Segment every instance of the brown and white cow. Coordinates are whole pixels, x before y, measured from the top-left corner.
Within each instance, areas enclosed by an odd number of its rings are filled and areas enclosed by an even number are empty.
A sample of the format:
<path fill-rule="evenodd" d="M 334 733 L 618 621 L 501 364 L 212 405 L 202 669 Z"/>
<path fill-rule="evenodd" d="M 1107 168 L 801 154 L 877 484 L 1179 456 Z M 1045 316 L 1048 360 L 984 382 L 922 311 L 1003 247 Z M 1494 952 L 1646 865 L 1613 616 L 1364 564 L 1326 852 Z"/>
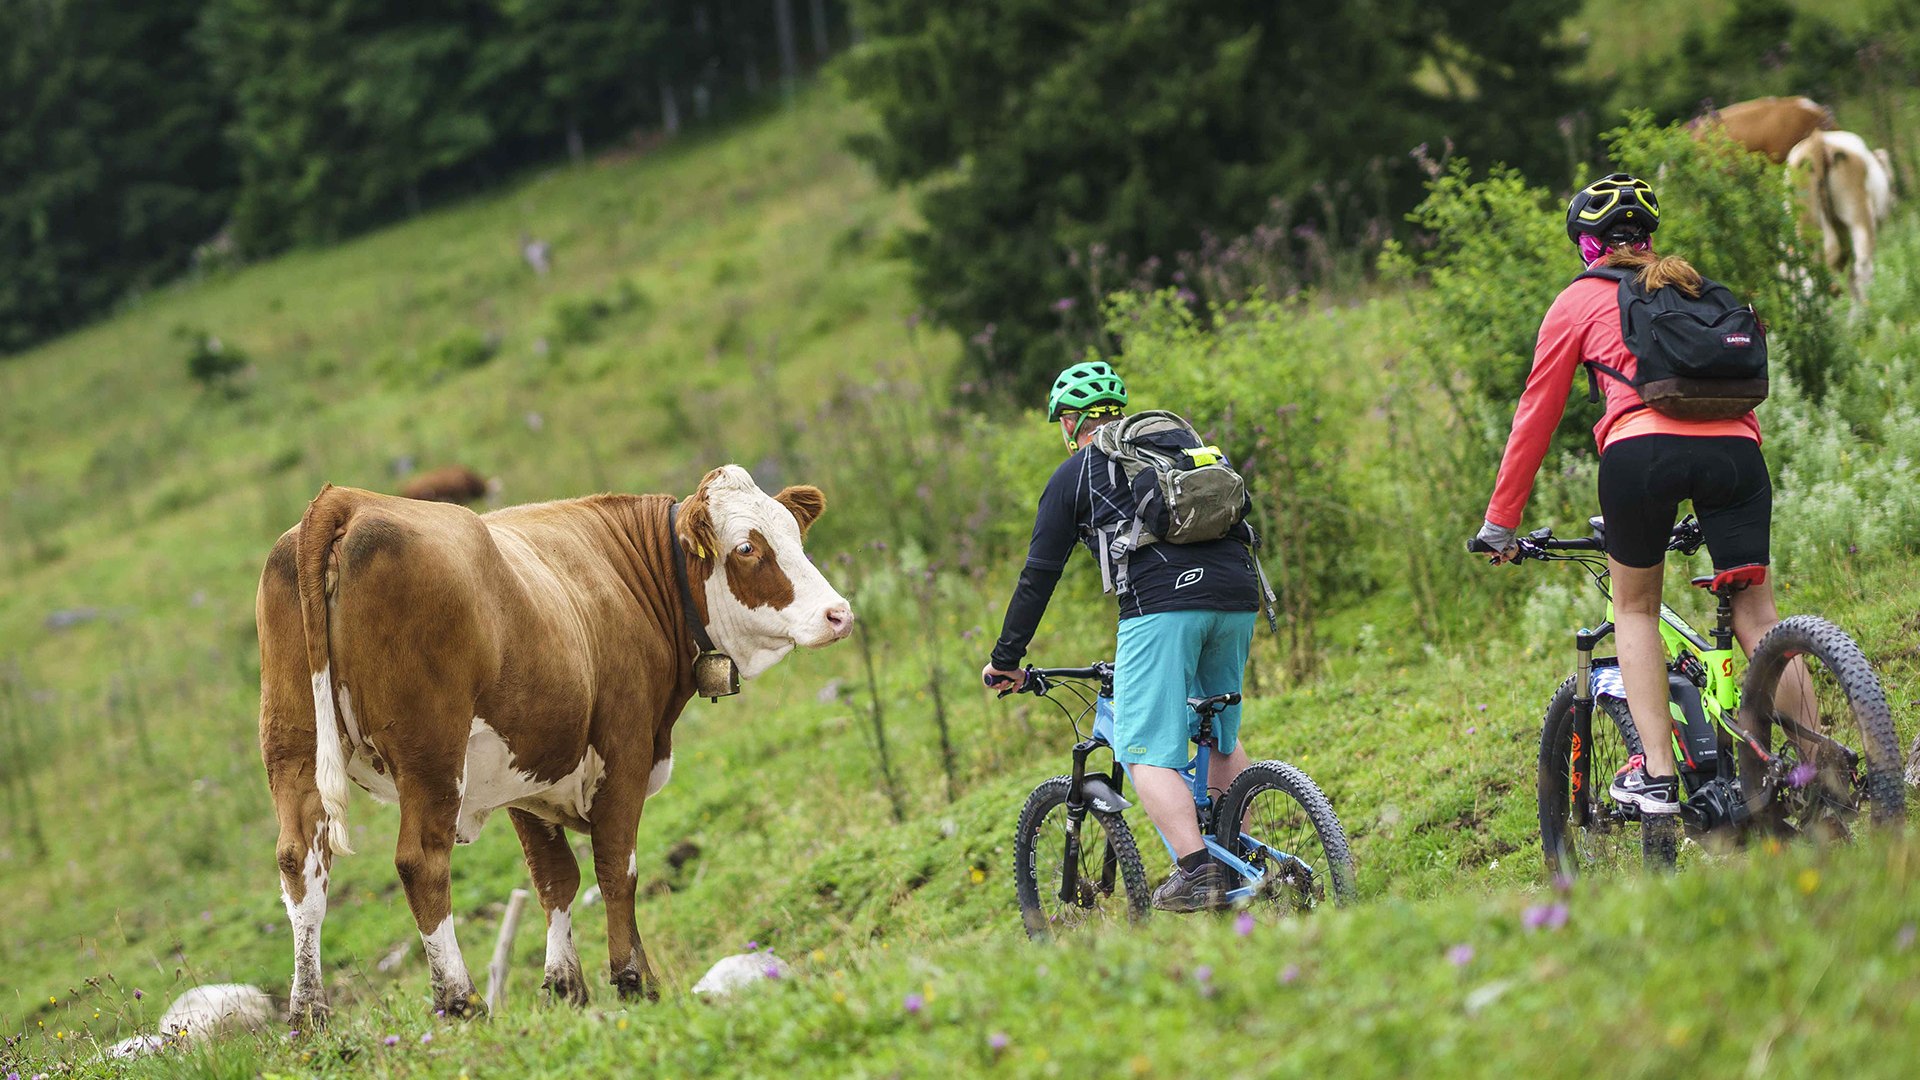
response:
<path fill-rule="evenodd" d="M 1710 112 L 1690 122 L 1688 127 L 1697 133 L 1712 128 L 1722 129 L 1732 140 L 1753 152 L 1764 154 L 1776 164 L 1783 163 L 1794 146 L 1816 131 L 1831 130 L 1836 126 L 1831 110 L 1806 97 L 1764 97 L 1730 105 Z"/>
<path fill-rule="evenodd" d="M 349 780 L 401 809 L 395 863 L 430 964 L 435 1006 L 457 1016 L 479 1007 L 450 921 L 450 848 L 473 839 L 492 810 L 508 809 L 547 917 L 546 984 L 556 996 L 583 1004 L 587 993 L 567 914 L 581 878 L 564 829 L 591 835 L 595 876 L 605 900 L 611 979 L 622 996 L 657 992 L 634 920 L 635 838 L 644 802 L 670 778 L 672 725 L 695 691 L 696 627 L 752 679 L 797 646 L 828 646 L 851 631 L 851 608 L 808 560 L 801 543 L 825 505 L 819 489 L 796 485 L 770 497 L 737 465 L 710 472 L 669 523 L 673 497 L 608 495 L 501 509 L 481 517 L 463 508 L 327 486 L 270 552 L 256 597 L 262 676 L 261 749 L 279 821 L 278 861 L 296 948 L 290 1007 L 295 1024 L 326 1011 L 319 948 L 331 860 L 350 851 L 345 819 Z M 675 561 L 684 559 L 692 610 L 681 599 Z"/>
<path fill-rule="evenodd" d="M 1871 150 L 1859 135 L 1843 131 L 1815 132 L 1793 148 L 1786 161 L 1809 215 L 1817 222 L 1822 234 L 1825 260 L 1830 269 L 1845 279 L 1856 301 L 1864 303 L 1872 275 L 1878 225 L 1890 214 L 1892 204 L 1891 167 L 1884 150 Z"/>

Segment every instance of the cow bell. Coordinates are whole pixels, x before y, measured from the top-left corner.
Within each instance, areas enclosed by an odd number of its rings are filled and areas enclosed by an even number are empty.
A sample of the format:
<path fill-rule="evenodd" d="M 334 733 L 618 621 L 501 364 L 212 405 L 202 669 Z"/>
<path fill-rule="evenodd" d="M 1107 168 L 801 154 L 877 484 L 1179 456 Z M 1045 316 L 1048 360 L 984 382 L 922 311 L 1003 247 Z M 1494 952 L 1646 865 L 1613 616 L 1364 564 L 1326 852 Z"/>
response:
<path fill-rule="evenodd" d="M 740 689 L 740 678 L 738 669 L 731 657 L 716 650 L 708 650 L 697 654 L 693 667 L 693 672 L 697 695 L 713 700 L 737 694 Z"/>

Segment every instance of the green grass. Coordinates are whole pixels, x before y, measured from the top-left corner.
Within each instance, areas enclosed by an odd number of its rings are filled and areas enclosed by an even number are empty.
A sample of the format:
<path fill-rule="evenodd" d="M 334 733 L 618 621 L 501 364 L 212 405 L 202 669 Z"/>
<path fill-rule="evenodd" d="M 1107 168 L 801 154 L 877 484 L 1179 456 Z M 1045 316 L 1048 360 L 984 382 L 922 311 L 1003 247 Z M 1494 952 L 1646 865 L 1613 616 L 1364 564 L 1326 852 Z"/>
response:
<path fill-rule="evenodd" d="M 523 927 L 505 1007 L 492 1021 L 457 1025 L 429 1015 L 425 965 L 388 856 L 396 814 L 355 796 L 350 816 L 358 855 L 336 862 L 324 952 L 336 1020 L 324 1035 L 231 1041 L 130 1069 L 151 1075 L 565 1073 L 876 1075 L 1162 1073 L 1203 1058 L 1225 1073 L 1482 1075 L 1496 1070 L 1895 1075 L 1912 1053 L 1900 1010 L 1917 986 L 1905 845 L 1699 858 L 1675 880 L 1583 882 L 1563 931 L 1526 933 L 1521 910 L 1553 899 L 1541 874 L 1531 787 L 1541 709 L 1570 663 L 1566 641 L 1525 634 L 1481 592 L 1493 571 L 1465 559 L 1436 590 L 1485 627 L 1468 649 L 1434 649 L 1409 634 L 1394 585 L 1327 616 L 1329 645 L 1316 678 L 1286 682 L 1275 646 L 1262 635 L 1245 729 L 1254 752 L 1300 764 L 1326 788 L 1355 843 L 1363 904 L 1301 925 L 1170 919 L 1045 947 L 1023 941 L 1010 876 L 1012 823 L 1028 788 L 1066 767 L 1071 732 L 1045 702 L 992 699 L 969 687 L 1016 564 L 944 578 L 940 602 L 916 624 L 863 535 L 822 527 L 815 550 L 864 606 L 901 794 L 897 820 L 877 771 L 858 651 L 794 655 L 736 700 L 691 705 L 675 737 L 679 768 L 640 826 L 640 927 L 667 994 L 658 1005 L 623 1005 L 606 987 L 602 908 L 578 906 L 575 930 L 595 1001 L 582 1013 L 538 1002 L 539 932 Z M 903 267 L 884 258 L 886 228 L 907 214 L 839 149 L 860 116 L 818 93 L 791 111 L 645 157 L 533 177 L 500 194 L 355 241 L 150 296 L 135 310 L 0 366 L 0 463 L 9 493 L 0 527 L 0 776 L 13 778 L 0 805 L 0 1018 L 6 1067 L 102 1071 L 93 1048 L 152 1025 L 171 996 L 194 983 L 239 980 L 284 993 L 291 963 L 273 856 L 274 824 L 253 737 L 258 675 L 250 605 L 261 559 L 323 480 L 392 487 L 394 459 L 461 460 L 504 478 L 512 502 L 612 488 L 682 491 L 722 459 L 787 472 L 882 427 L 826 430 L 817 408 L 880 376 L 938 400 L 958 345 L 913 327 Z M 1302 363 L 1284 374 L 1323 380 L 1361 478 L 1392 465 L 1374 400 L 1406 328 L 1407 306 L 1388 296 L 1301 314 Z M 1854 630 L 1885 679 L 1906 745 L 1920 694 L 1909 560 L 1871 553 L 1786 578 L 1785 607 L 1824 612 Z M 527 882 L 511 830 L 498 822 L 454 856 L 454 912 L 470 966 L 481 969 L 509 891 Z M 1110 612 L 1082 572 L 1062 589 L 1034 660 L 1077 663 L 1111 650 Z M 685 992 L 711 962 L 755 940 L 796 963 L 795 977 L 725 1007 L 703 1006 Z M 218 334 L 253 357 L 240 399 L 209 397 L 187 379 L 179 324 Z M 1033 484 L 1057 450 L 1045 428 L 985 421 L 968 436 L 1003 442 Z M 828 496 L 843 520 L 873 521 L 885 479 L 840 473 Z M 988 532 L 1022 534 L 1032 491 L 993 490 Z M 556 273 L 538 281 L 518 261 L 522 230 L 554 242 Z M 943 776 L 929 685 L 938 674 L 955 748 L 954 776 Z M 99 617 L 65 631 L 47 628 L 49 613 L 89 605 Z M 1585 600 L 1549 620 L 1556 629 L 1593 619 Z M 477 340 L 493 352 L 478 368 L 450 371 Z M 674 871 L 667 852 L 687 840 L 700 854 Z"/>

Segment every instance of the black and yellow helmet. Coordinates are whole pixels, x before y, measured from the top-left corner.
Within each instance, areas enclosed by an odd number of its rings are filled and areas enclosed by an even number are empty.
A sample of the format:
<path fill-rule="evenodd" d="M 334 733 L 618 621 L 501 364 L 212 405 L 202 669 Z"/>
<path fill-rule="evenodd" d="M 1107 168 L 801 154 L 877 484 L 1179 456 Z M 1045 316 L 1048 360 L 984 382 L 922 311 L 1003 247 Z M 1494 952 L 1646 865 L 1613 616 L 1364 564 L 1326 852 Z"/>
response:
<path fill-rule="evenodd" d="M 1658 200 L 1649 184 L 1625 173 L 1614 173 L 1599 179 L 1575 194 L 1567 209 L 1566 225 L 1569 239 L 1577 242 L 1581 234 L 1593 235 L 1610 244 L 1644 238 L 1657 229 L 1660 215 Z"/>

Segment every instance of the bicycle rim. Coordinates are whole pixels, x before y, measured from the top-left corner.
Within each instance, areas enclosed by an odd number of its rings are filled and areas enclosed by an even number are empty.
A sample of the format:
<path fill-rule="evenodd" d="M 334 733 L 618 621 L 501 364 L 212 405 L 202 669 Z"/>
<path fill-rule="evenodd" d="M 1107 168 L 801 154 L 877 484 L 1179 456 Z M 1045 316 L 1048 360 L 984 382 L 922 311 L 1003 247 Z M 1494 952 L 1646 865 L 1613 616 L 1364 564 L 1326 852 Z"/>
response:
<path fill-rule="evenodd" d="M 1282 914 L 1306 914 L 1330 903 L 1347 904 L 1355 898 L 1354 868 L 1346 836 L 1328 800 L 1305 774 L 1284 762 L 1255 762 L 1237 778 L 1219 804 L 1215 837 L 1265 876 L 1251 903 Z M 1238 821 L 1237 831 L 1227 823 Z"/>
<path fill-rule="evenodd" d="M 1781 622 L 1761 640 L 1749 667 L 1743 697 L 1755 737 L 1776 759 L 1764 764 L 1752 753 L 1742 753 L 1741 770 L 1748 793 L 1767 793 L 1759 821 L 1763 827 L 1825 843 L 1850 841 L 1865 820 L 1893 824 L 1905 821 L 1905 788 L 1892 718 L 1877 678 L 1857 643 L 1832 624 L 1814 616 L 1795 616 Z"/>
<path fill-rule="evenodd" d="M 1607 794 L 1609 782 L 1639 748 L 1637 733 L 1623 703 L 1605 699 L 1594 702 L 1588 742 L 1579 749 L 1587 764 L 1586 789 L 1575 792 L 1573 784 L 1574 737 L 1573 712 L 1573 679 L 1566 680 L 1550 702 L 1543 724 L 1538 794 L 1543 848 L 1549 872 L 1571 876 L 1580 873 L 1631 870 L 1643 860 L 1642 839 L 1638 823 L 1625 817 Z"/>
<path fill-rule="evenodd" d="M 1074 888 L 1063 897 L 1069 824 L 1066 799 L 1070 781 L 1058 776 L 1035 789 L 1022 813 L 1015 840 L 1016 882 L 1022 920 L 1030 937 L 1038 939 L 1070 931 L 1086 925 L 1142 918 L 1149 909 L 1150 897 L 1134 840 L 1123 819 L 1088 809 L 1080 823 Z"/>

